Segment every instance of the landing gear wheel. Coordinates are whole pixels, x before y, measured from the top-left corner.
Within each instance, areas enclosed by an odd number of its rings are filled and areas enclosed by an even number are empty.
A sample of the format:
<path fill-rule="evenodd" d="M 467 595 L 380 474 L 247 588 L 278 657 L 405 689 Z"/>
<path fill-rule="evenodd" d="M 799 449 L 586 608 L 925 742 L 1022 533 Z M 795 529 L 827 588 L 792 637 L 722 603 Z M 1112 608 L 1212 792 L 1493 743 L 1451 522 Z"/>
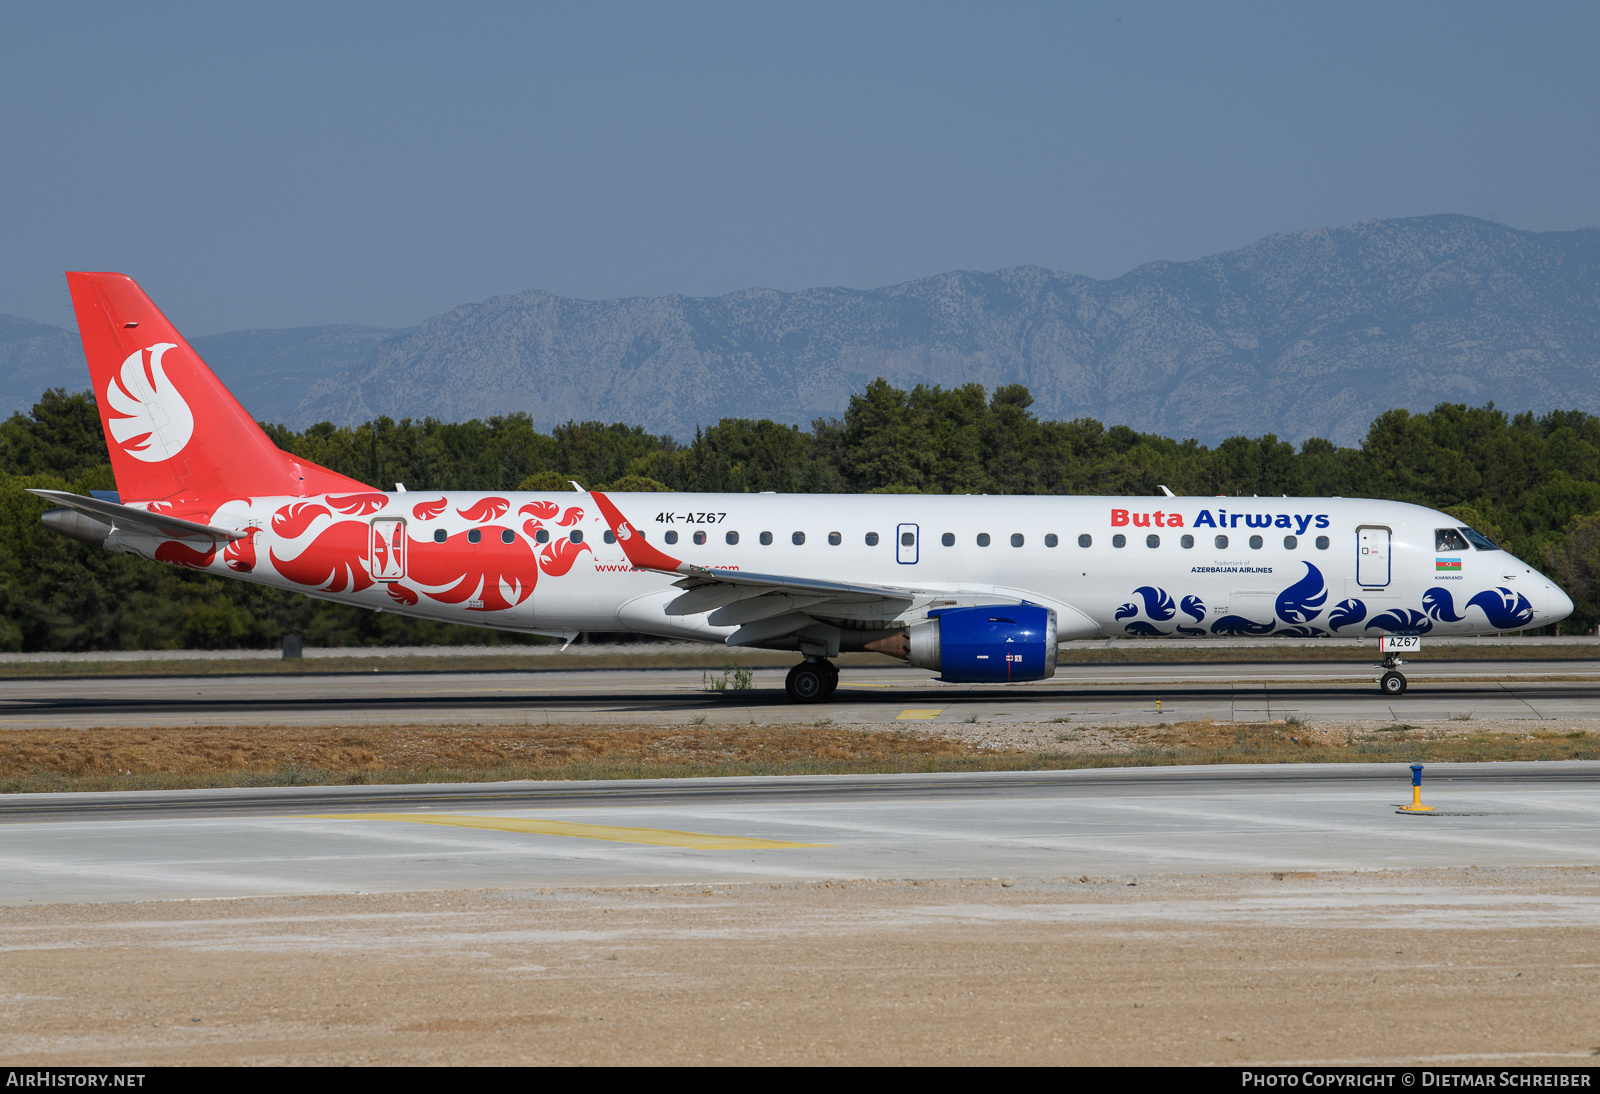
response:
<path fill-rule="evenodd" d="M 1380 688 L 1384 694 L 1393 697 L 1397 697 L 1404 694 L 1407 688 L 1406 678 L 1400 673 L 1396 671 L 1388 671 L 1383 674 L 1380 681 Z"/>
<path fill-rule="evenodd" d="M 837 689 L 839 681 L 839 669 L 830 661 L 821 661 L 822 665 L 826 666 L 827 674 L 827 684 L 822 699 L 826 700 L 832 697 Z"/>
<path fill-rule="evenodd" d="M 808 660 L 795 665 L 789 672 L 786 679 L 786 692 L 791 701 L 799 703 L 813 703 L 825 700 L 837 685 L 837 671 L 829 662 Z"/>

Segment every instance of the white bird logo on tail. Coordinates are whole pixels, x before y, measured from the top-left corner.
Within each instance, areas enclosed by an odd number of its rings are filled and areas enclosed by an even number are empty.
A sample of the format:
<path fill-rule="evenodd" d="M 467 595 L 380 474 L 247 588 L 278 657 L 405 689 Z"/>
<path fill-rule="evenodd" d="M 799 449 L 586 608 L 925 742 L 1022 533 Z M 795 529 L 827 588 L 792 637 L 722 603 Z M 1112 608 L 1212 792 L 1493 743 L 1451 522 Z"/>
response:
<path fill-rule="evenodd" d="M 165 374 L 161 357 L 176 346 L 171 343 L 157 343 L 147 350 L 135 350 L 122 364 L 119 376 L 113 377 L 106 390 L 107 403 L 118 416 L 107 419 L 111 433 L 127 454 L 142 461 L 156 463 L 172 458 L 183 450 L 193 434 L 194 420 L 190 407 Z M 150 355 L 147 368 L 144 355 L 147 351 Z"/>

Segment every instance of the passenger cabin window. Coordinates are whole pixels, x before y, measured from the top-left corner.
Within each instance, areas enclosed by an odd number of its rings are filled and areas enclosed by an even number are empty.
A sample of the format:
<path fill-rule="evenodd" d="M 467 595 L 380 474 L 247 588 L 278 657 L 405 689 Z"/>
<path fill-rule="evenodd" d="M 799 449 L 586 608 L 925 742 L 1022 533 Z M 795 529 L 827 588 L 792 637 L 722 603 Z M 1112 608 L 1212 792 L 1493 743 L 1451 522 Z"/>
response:
<path fill-rule="evenodd" d="M 569 535 L 570 541 L 575 544 L 582 543 L 584 535 L 582 529 L 573 529 Z"/>
<path fill-rule="evenodd" d="M 946 547 L 952 547 L 955 543 L 955 534 L 947 532 L 941 536 L 941 544 Z"/>
<path fill-rule="evenodd" d="M 1088 534 L 1079 534 L 1077 541 L 1080 548 L 1089 548 L 1092 544 L 1092 536 Z"/>
<path fill-rule="evenodd" d="M 1459 527 L 1460 532 L 1477 550 L 1501 550 L 1498 546 L 1480 533 L 1469 527 Z"/>
<path fill-rule="evenodd" d="M 877 546 L 879 542 L 879 534 L 875 532 L 870 532 L 865 535 L 865 542 L 868 547 Z"/>
<path fill-rule="evenodd" d="M 1214 544 L 1217 549 L 1226 549 L 1229 545 L 1229 537 L 1225 535 L 1217 535 L 1214 540 Z"/>
<path fill-rule="evenodd" d="M 1010 536 L 1011 546 L 1018 549 L 1024 545 L 1025 540 L 1022 534 L 1015 533 Z"/>
<path fill-rule="evenodd" d="M 707 534 L 703 531 L 696 531 L 693 535 L 693 541 L 695 545 L 704 545 L 707 540 Z"/>
<path fill-rule="evenodd" d="M 1264 543 L 1263 538 L 1258 535 L 1254 535 L 1249 538 L 1249 545 L 1251 549 L 1258 550 L 1262 548 Z"/>
<path fill-rule="evenodd" d="M 1284 549 L 1293 550 L 1297 549 L 1298 544 L 1298 540 L 1296 536 L 1290 535 L 1284 537 L 1283 542 Z"/>
<path fill-rule="evenodd" d="M 1046 548 L 1056 548 L 1059 543 L 1059 539 L 1056 534 L 1052 533 L 1046 535 L 1044 540 Z"/>
<path fill-rule="evenodd" d="M 1435 551 L 1442 552 L 1460 552 L 1470 550 L 1469 545 L 1465 538 L 1455 528 L 1443 528 L 1435 530 Z"/>
<path fill-rule="evenodd" d="M 979 533 L 976 538 L 977 545 L 981 547 L 985 547 L 989 546 L 991 542 L 991 536 L 987 533 Z"/>
<path fill-rule="evenodd" d="M 1185 549 L 1193 549 L 1195 542 L 1195 538 L 1191 535 L 1186 534 L 1180 538 L 1180 545 Z"/>
<path fill-rule="evenodd" d="M 1329 537 L 1325 536 L 1318 536 L 1315 541 L 1315 545 L 1318 550 L 1325 550 L 1329 549 L 1330 543 Z"/>
<path fill-rule="evenodd" d="M 1151 534 L 1146 537 L 1146 544 L 1148 548 L 1158 548 L 1160 545 L 1160 539 L 1159 535 Z"/>
<path fill-rule="evenodd" d="M 534 537 L 537 543 L 542 544 L 548 543 L 550 539 L 550 534 L 547 529 L 540 528 L 536 532 Z M 674 537 L 668 542 L 675 542 L 675 533 L 668 533 Z"/>
<path fill-rule="evenodd" d="M 837 546 L 842 544 L 842 534 L 836 531 L 829 533 L 827 538 L 830 545 Z"/>
<path fill-rule="evenodd" d="M 434 530 L 433 538 L 436 543 L 445 543 L 448 537 L 447 533 L 443 528 Z"/>
<path fill-rule="evenodd" d="M 797 546 L 802 545 L 806 542 L 805 532 L 797 531 L 791 534 L 791 543 Z"/>
<path fill-rule="evenodd" d="M 501 533 L 501 541 L 505 544 L 510 544 L 514 542 L 516 537 L 514 531 L 510 529 L 503 529 Z M 614 536 L 608 531 L 606 534 L 609 538 L 608 542 L 614 542 Z"/>
<path fill-rule="evenodd" d="M 739 533 L 736 531 L 728 531 L 725 535 L 725 542 L 729 545 L 737 545 L 739 542 Z"/>
<path fill-rule="evenodd" d="M 769 531 L 762 531 L 759 536 L 759 543 L 764 546 L 773 544 L 773 534 Z"/>
<path fill-rule="evenodd" d="M 482 536 L 481 529 L 473 528 L 468 533 L 468 542 L 473 544 L 480 543 Z"/>
<path fill-rule="evenodd" d="M 1112 543 L 1115 548 L 1122 548 L 1126 546 L 1126 539 L 1125 535 L 1119 534 L 1113 535 Z"/>
<path fill-rule="evenodd" d="M 678 542 L 678 533 L 674 530 L 668 530 L 664 535 L 665 544 L 674 545 Z"/>

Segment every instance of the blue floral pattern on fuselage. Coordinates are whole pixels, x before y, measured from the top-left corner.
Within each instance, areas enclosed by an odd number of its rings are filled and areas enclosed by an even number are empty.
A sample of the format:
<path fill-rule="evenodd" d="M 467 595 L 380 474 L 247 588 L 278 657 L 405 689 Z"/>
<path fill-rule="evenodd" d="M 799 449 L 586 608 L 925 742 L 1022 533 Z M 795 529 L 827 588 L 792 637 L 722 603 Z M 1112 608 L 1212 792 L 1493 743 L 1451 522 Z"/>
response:
<path fill-rule="evenodd" d="M 1355 599 L 1344 599 L 1329 612 L 1329 627 L 1332 632 L 1338 632 L 1342 627 L 1361 622 L 1366 618 L 1367 608 L 1361 600 Z"/>
<path fill-rule="evenodd" d="M 1503 630 L 1520 629 L 1532 621 L 1533 611 L 1531 604 L 1525 595 L 1500 586 L 1495 590 L 1481 592 L 1469 599 L 1467 605 L 1481 608 L 1492 626 Z"/>
<path fill-rule="evenodd" d="M 1275 605 L 1278 617 L 1288 624 L 1309 624 L 1319 615 L 1328 598 L 1328 594 L 1323 576 L 1316 566 L 1306 561 L 1307 573 L 1303 578 L 1279 594 Z"/>
<path fill-rule="evenodd" d="M 1450 623 L 1460 622 L 1464 617 L 1455 611 L 1451 590 L 1444 588 L 1432 588 L 1423 593 L 1422 604 L 1430 618 L 1438 621 Z"/>
<path fill-rule="evenodd" d="M 1396 608 L 1373 617 L 1367 624 L 1367 629 L 1377 629 L 1400 634 L 1425 634 L 1432 630 L 1434 623 L 1423 611 L 1405 608 Z"/>
<path fill-rule="evenodd" d="M 1183 598 L 1181 605 L 1182 612 L 1189 616 L 1197 623 L 1203 623 L 1206 615 L 1206 607 L 1200 598 L 1195 595 L 1190 595 Z M 1204 636 L 1207 632 L 1203 626 L 1195 627 L 1180 625 L 1176 627 L 1177 633 L 1193 636 Z"/>
<path fill-rule="evenodd" d="M 1503 630 L 1522 629 L 1534 618 L 1533 606 L 1524 594 L 1503 587 L 1476 593 L 1459 612 L 1451 589 L 1437 587 L 1426 590 L 1421 597 L 1422 610 L 1403 607 L 1390 608 L 1369 618 L 1369 606 L 1359 598 L 1343 599 L 1327 611 L 1326 619 L 1317 625 L 1330 596 L 1323 573 L 1314 565 L 1305 561 L 1306 574 L 1279 594 L 1275 601 L 1276 620 L 1263 621 L 1236 614 L 1225 614 L 1206 625 L 1208 609 L 1198 594 L 1185 595 L 1179 602 L 1163 588 L 1142 585 L 1131 592 L 1136 599 L 1123 604 L 1113 613 L 1128 634 L 1144 636 L 1189 635 L 1328 637 L 1345 629 L 1419 635 L 1431 632 L 1437 623 L 1450 624 L 1468 622 L 1467 608 L 1479 607 L 1490 626 Z M 1181 607 L 1181 611 L 1197 625 L 1190 626 L 1180 622 L 1170 630 L 1157 625 L 1173 621 Z"/>

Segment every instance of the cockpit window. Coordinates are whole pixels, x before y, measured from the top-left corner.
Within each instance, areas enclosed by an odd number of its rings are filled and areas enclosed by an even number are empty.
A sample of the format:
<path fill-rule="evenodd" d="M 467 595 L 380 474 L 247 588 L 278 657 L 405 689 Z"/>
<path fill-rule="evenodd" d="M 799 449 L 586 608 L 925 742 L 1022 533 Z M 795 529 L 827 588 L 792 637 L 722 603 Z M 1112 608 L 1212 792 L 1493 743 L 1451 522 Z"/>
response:
<path fill-rule="evenodd" d="M 1469 527 L 1460 527 L 1459 531 L 1477 550 L 1500 550 L 1500 548 L 1486 537 Z"/>
<path fill-rule="evenodd" d="M 1442 528 L 1435 531 L 1435 550 L 1439 552 L 1455 552 L 1470 550 L 1468 543 L 1455 528 Z"/>

